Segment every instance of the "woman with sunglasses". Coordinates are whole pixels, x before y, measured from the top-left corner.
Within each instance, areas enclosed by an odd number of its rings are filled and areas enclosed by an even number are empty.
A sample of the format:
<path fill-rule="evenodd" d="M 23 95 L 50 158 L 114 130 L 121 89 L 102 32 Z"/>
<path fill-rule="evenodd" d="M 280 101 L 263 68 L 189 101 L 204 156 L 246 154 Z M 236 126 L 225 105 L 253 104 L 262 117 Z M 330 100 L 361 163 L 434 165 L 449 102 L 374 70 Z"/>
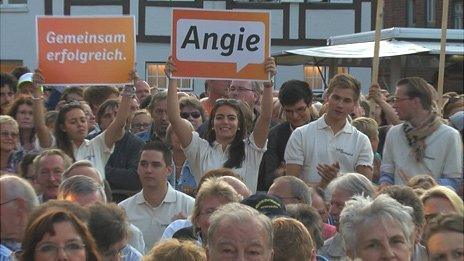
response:
<path fill-rule="evenodd" d="M 184 97 L 180 99 L 179 98 L 180 114 L 181 118 L 183 118 L 191 122 L 195 130 L 197 130 L 204 121 L 206 119 L 203 107 L 202 107 L 200 102 L 197 98 L 190 96 L 186 97 Z"/>
<path fill-rule="evenodd" d="M 266 149 L 267 137 L 272 114 L 272 98 L 273 86 L 272 82 L 265 82 L 261 106 L 261 113 L 256 122 L 253 132 L 247 137 L 247 130 L 244 113 L 239 101 L 232 99 L 223 99 L 217 100 L 212 110 L 207 124 L 206 139 L 199 138 L 198 133 L 190 131 L 180 116 L 179 103 L 177 99 L 177 92 L 178 80 L 169 78 L 176 69 L 170 57 L 166 65 L 165 73 L 170 80 L 168 90 L 168 117 L 173 129 L 177 136 L 191 166 L 197 182 L 208 170 L 224 167 L 233 169 L 244 179 L 245 183 L 251 190 L 255 192 L 257 187 L 258 171 L 262 157 Z M 272 78 L 276 72 L 274 58 L 267 58 L 264 69 L 269 73 Z"/>

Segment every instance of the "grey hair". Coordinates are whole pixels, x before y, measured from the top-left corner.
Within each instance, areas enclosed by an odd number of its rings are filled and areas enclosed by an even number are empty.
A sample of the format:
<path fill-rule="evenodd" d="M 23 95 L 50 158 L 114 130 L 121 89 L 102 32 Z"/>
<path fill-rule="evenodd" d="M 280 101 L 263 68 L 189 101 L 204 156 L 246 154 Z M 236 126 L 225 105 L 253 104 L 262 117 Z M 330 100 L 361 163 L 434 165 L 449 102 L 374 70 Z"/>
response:
<path fill-rule="evenodd" d="M 312 205 L 312 197 L 310 187 L 300 179 L 294 176 L 283 176 L 276 179 L 275 179 L 274 183 L 281 182 L 287 182 L 289 185 L 292 193 L 294 197 L 295 197 L 301 201 L 300 203 L 309 204 L 307 205 Z"/>
<path fill-rule="evenodd" d="M 63 161 L 64 165 L 65 170 L 66 169 L 71 165 L 73 161 L 72 158 L 67 155 L 63 150 L 54 148 L 55 149 L 48 149 L 44 150 L 38 155 L 34 158 L 33 163 L 32 163 L 36 174 L 39 174 L 40 168 L 40 161 L 44 158 L 50 156 L 56 155 L 61 157 Z"/>
<path fill-rule="evenodd" d="M 71 177 L 64 180 L 59 186 L 57 200 L 65 200 L 70 194 L 77 195 L 87 195 L 96 192 L 100 195 L 104 202 L 107 201 L 105 193 L 103 187 L 99 184 L 93 179 L 89 177 L 81 175 L 76 175 Z"/>
<path fill-rule="evenodd" d="M 263 88 L 263 83 L 261 82 L 255 81 L 251 81 L 251 86 L 253 91 L 260 95 L 262 94 L 263 90 L 264 86 Z"/>
<path fill-rule="evenodd" d="M 336 189 L 340 189 L 349 193 L 354 196 L 355 195 L 361 195 L 368 196 L 372 198 L 375 196 L 375 189 L 370 180 L 363 175 L 358 173 L 346 173 L 336 178 L 330 182 L 326 190 L 329 200 Z"/>
<path fill-rule="evenodd" d="M 247 222 L 251 219 L 253 219 L 260 223 L 267 233 L 268 243 L 269 249 L 273 250 L 273 228 L 271 220 L 268 217 L 254 209 L 241 203 L 234 202 L 223 205 L 212 214 L 209 219 L 210 225 L 208 230 L 207 245 L 211 247 L 215 241 L 214 236 L 221 222 L 224 222 L 225 220 L 234 222 L 237 225 Z"/>
<path fill-rule="evenodd" d="M 352 253 L 352 258 L 357 257 L 356 248 L 358 242 L 360 242 L 359 234 L 358 234 L 362 227 L 366 227 L 366 224 L 376 221 L 385 221 L 390 220 L 396 222 L 399 226 L 411 250 L 414 242 L 413 236 L 415 229 L 415 227 L 412 216 L 413 210 L 411 207 L 405 206 L 389 196 L 385 194 L 381 194 L 377 198 L 373 199 L 371 197 L 355 196 L 351 200 L 347 201 L 344 208 L 341 213 L 339 226 L 341 235 L 342 236 L 347 253 Z"/>
<path fill-rule="evenodd" d="M 70 172 L 74 169 L 78 167 L 89 167 L 93 169 L 98 175 L 100 179 L 100 184 L 103 184 L 102 176 L 98 169 L 95 168 L 92 163 L 88 160 L 80 160 L 78 161 L 77 161 L 72 164 L 63 172 L 62 177 L 63 180 L 70 178 Z"/>
<path fill-rule="evenodd" d="M 27 202 L 27 207 L 30 212 L 32 209 L 39 205 L 39 202 L 36 194 L 33 188 L 28 181 L 24 179 L 14 175 L 10 175 L 6 174 L 1 176 L 0 179 L 1 190 L 4 191 L 5 196 L 7 200 L 12 200 L 18 198 L 20 198 Z"/>

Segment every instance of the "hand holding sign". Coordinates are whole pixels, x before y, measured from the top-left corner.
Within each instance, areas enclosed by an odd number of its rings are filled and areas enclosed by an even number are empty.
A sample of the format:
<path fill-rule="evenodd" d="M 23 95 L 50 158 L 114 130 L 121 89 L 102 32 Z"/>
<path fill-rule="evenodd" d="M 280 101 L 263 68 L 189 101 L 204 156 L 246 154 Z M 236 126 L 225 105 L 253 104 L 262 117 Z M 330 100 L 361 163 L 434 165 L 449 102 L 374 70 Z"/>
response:
<path fill-rule="evenodd" d="M 265 88 L 269 88 L 273 87 L 273 79 L 274 77 L 277 73 L 275 61 L 276 60 L 272 57 L 268 57 L 267 59 L 266 57 L 265 70 L 269 75 L 271 80 L 263 83 L 264 87 Z"/>
<path fill-rule="evenodd" d="M 269 13 L 247 12 L 215 11 L 198 10 L 174 9 L 173 14 L 172 50 L 173 60 L 177 66 L 177 71 L 173 73 L 173 77 L 182 78 L 188 78 L 192 77 L 214 79 L 235 79 L 268 80 L 269 76 L 263 69 L 265 65 L 265 58 L 269 56 Z"/>

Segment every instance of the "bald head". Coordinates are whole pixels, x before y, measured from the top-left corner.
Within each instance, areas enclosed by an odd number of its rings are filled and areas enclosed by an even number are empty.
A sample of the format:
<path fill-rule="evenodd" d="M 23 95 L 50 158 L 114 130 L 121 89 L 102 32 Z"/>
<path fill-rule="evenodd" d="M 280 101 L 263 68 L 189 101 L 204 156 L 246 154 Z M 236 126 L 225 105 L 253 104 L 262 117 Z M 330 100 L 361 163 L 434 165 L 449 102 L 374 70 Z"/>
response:
<path fill-rule="evenodd" d="M 136 92 L 136 96 L 139 102 L 143 101 L 144 99 L 150 95 L 150 87 L 148 83 L 142 80 L 140 80 L 136 82 L 135 86 Z"/>
<path fill-rule="evenodd" d="M 250 189 L 241 181 L 237 178 L 232 176 L 223 176 L 218 178 L 219 180 L 223 180 L 224 181 L 233 187 L 236 192 L 245 198 L 249 197 L 252 194 Z"/>

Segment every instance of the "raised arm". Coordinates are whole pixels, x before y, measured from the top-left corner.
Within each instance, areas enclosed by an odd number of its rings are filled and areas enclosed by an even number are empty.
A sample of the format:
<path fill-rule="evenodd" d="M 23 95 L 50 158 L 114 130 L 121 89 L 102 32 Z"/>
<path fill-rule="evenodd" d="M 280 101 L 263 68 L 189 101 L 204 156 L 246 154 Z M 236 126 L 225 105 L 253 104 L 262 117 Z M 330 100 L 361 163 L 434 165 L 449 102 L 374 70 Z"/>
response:
<path fill-rule="evenodd" d="M 125 132 L 124 128 L 127 120 L 130 114 L 130 105 L 132 98 L 135 94 L 135 90 L 134 86 L 126 85 L 122 93 L 121 94 L 122 98 L 115 118 L 108 127 L 105 131 L 105 143 L 108 148 L 112 148 L 115 143 L 123 137 Z M 136 74 L 135 69 L 132 73 L 131 77 L 135 84 L 138 78 Z"/>
<path fill-rule="evenodd" d="M 401 123 L 401 121 L 398 117 L 393 107 L 383 99 L 383 96 L 380 91 L 380 87 L 376 84 L 375 84 L 370 87 L 369 92 L 369 98 L 372 98 L 381 108 L 383 112 L 384 112 L 387 119 L 391 124 L 396 125 Z"/>
<path fill-rule="evenodd" d="M 261 105 L 261 113 L 257 119 L 253 132 L 253 136 L 255 143 L 257 147 L 261 148 L 265 146 L 269 130 L 270 123 L 272 118 L 273 102 L 273 84 L 272 80 L 263 84 L 264 87 L 262 100 Z M 266 59 L 265 68 L 266 72 L 270 74 L 271 78 L 276 74 L 276 67 L 275 62 L 273 57 L 269 57 Z"/>
<path fill-rule="evenodd" d="M 34 125 L 37 135 L 39 142 L 40 148 L 48 148 L 52 146 L 52 135 L 45 122 L 44 111 L 44 107 L 42 93 L 40 88 L 44 82 L 44 78 L 40 70 L 38 68 L 33 75 L 33 93 L 32 91 L 33 99 L 33 117 Z"/>
<path fill-rule="evenodd" d="M 180 142 L 182 147 L 185 148 L 191 143 L 192 137 L 192 133 L 191 129 L 186 122 L 181 119 L 180 115 L 180 111 L 177 93 L 178 79 L 171 79 L 171 73 L 175 71 L 175 67 L 170 56 L 165 67 L 165 73 L 169 81 L 167 99 L 167 106 L 168 120 L 169 120 L 173 130 L 176 134 Z"/>

